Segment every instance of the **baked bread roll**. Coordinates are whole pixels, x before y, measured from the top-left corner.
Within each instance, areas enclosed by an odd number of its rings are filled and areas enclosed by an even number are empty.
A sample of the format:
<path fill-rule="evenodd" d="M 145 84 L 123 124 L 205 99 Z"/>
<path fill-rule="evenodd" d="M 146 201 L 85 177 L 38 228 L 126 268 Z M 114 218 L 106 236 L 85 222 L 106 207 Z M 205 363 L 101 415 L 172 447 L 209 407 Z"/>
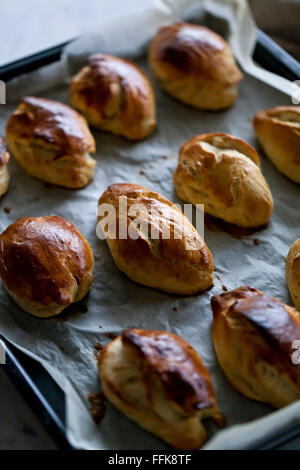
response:
<path fill-rule="evenodd" d="M 300 339 L 300 315 L 295 309 L 284 304 L 278 300 L 256 289 L 243 286 L 229 292 L 212 297 L 211 302 L 213 317 L 212 337 L 218 360 L 227 377 L 233 386 L 248 398 L 269 404 L 276 408 L 286 406 L 300 398 L 300 367 L 292 363 L 292 356 L 294 352 L 293 342 Z"/>
<path fill-rule="evenodd" d="M 87 185 L 93 177 L 96 161 L 88 154 L 95 151 L 95 142 L 83 117 L 68 106 L 56 101 L 34 97 L 25 97 L 10 118 L 7 125 L 6 136 L 9 149 L 13 155 L 27 173 L 49 183 L 68 188 L 81 188 Z"/>
<path fill-rule="evenodd" d="M 174 175 L 174 185 L 177 193 L 180 198 L 193 204 L 204 204 L 204 211 L 213 216 L 243 227 L 258 227 L 268 223 L 273 211 L 273 199 L 269 188 L 260 170 L 259 158 L 255 150 L 242 140 L 230 135 L 221 133 L 211 133 L 193 137 L 182 146 L 179 153 L 179 162 Z"/>
<path fill-rule="evenodd" d="M 204 241 L 190 222 L 174 204 L 159 194 L 142 186 L 126 183 L 128 184 L 115 184 L 108 187 L 99 200 L 98 215 L 98 221 L 102 227 L 106 229 L 105 236 L 113 258 L 119 269 L 135 282 L 170 293 L 186 295 L 191 295 L 210 288 L 213 284 L 214 263 L 211 253 Z M 111 224 L 112 229 L 106 227 L 107 212 L 103 210 L 108 203 L 115 209 L 116 217 L 116 224 Z M 123 211 L 120 201 L 124 200 L 127 205 L 127 211 Z"/>
<path fill-rule="evenodd" d="M 297 310 L 300 312 L 300 238 L 294 242 L 289 251 L 286 261 L 286 278 L 289 290 L 294 304 Z"/>
<path fill-rule="evenodd" d="M 80 300 L 86 295 L 90 288 L 93 280 L 93 254 L 89 244 L 79 231 L 74 224 L 58 216 L 49 216 L 47 217 L 23 217 L 18 219 L 5 230 L 0 236 L 0 276 L 9 294 L 21 309 L 35 316 L 44 318 L 56 315 L 71 304 Z"/>
<path fill-rule="evenodd" d="M 10 156 L 6 148 L 6 146 L 3 138 L 0 137 L 0 197 L 1 197 L 7 192 L 9 185 L 10 181 L 10 177 L 9 172 L 7 166 Z"/>
<path fill-rule="evenodd" d="M 260 112 L 255 115 L 253 124 L 256 135 L 266 154 L 279 171 L 296 183 L 300 183 L 300 106 L 277 106 Z"/>
<path fill-rule="evenodd" d="M 238 93 L 237 84 L 244 77 L 235 62 L 230 46 L 222 37 L 205 27 L 187 23 L 178 23 L 160 28 L 149 46 L 149 64 L 154 74 L 159 81 L 163 89 L 179 100 L 189 105 L 202 109 L 217 110 L 229 107 L 235 102 Z"/>
<path fill-rule="evenodd" d="M 143 139 L 152 133 L 156 127 L 155 106 L 155 100 L 152 85 L 144 71 L 131 61 L 105 54 L 96 54 L 89 57 L 87 66 L 81 69 L 78 74 L 73 77 L 70 88 L 70 98 L 72 105 L 85 116 L 90 124 L 100 129 L 124 136 L 131 140 L 139 140 Z"/>
<path fill-rule="evenodd" d="M 208 418 L 214 419 L 218 424 L 222 424 L 223 418 L 218 408 L 211 378 L 200 357 L 191 345 L 183 339 L 168 332 L 148 330 L 129 329 L 124 331 L 120 336 L 106 346 L 100 355 L 98 361 L 99 374 L 101 379 L 102 390 L 109 401 L 133 420 L 149 431 L 158 436 L 172 446 L 181 449 L 198 449 L 206 439 L 206 432 L 201 420 Z"/>

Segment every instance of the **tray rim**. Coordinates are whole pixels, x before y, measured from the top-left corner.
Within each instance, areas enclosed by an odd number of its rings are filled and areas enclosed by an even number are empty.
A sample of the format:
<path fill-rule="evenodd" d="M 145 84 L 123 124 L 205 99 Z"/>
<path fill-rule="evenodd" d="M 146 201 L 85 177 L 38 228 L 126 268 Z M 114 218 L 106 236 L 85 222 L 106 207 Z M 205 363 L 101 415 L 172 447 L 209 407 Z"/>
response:
<path fill-rule="evenodd" d="M 26 402 L 54 441 L 60 449 L 74 449 L 67 439 L 64 413 L 56 409 L 46 395 L 39 388 L 34 377 L 22 364 L 22 357 L 29 357 L 19 350 L 0 334 L 0 339 L 5 343 L 7 363 L 1 366 L 10 379 L 19 390 L 21 389 Z M 292 81 L 300 80 L 300 64 L 261 30 L 257 27 L 257 40 L 253 56 L 254 60 L 267 69 Z M 74 38 L 54 46 L 9 63 L 0 66 L 0 80 L 6 82 L 19 75 L 30 72 L 59 60 L 64 47 L 75 39 Z M 284 429 L 280 432 L 268 437 L 255 447 L 249 446 L 247 450 L 268 450 L 277 448 L 300 436 L 300 423 Z M 64 402 L 64 394 L 62 390 L 42 365 L 35 361 L 48 379 L 56 385 L 58 394 L 62 394 L 61 398 Z"/>

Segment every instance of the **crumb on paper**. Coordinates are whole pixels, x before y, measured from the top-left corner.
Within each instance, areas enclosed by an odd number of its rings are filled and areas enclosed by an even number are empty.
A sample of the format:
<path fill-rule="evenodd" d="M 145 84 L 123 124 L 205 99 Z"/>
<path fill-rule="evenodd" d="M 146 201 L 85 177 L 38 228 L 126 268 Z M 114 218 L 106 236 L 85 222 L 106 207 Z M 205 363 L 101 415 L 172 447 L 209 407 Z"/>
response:
<path fill-rule="evenodd" d="M 253 243 L 256 247 L 257 246 L 260 244 L 260 240 L 256 238 L 253 239 Z"/>
<path fill-rule="evenodd" d="M 11 211 L 11 207 L 4 207 L 4 209 L 3 209 L 6 214 L 9 214 Z"/>
<path fill-rule="evenodd" d="M 98 360 L 99 356 L 101 353 L 104 347 L 103 346 L 100 342 L 97 342 L 95 346 L 94 345 L 94 350 L 93 354 L 96 360 Z"/>
<path fill-rule="evenodd" d="M 222 286 L 221 285 L 223 291 L 226 292 L 228 291 L 228 289 L 223 283 Z"/>
<path fill-rule="evenodd" d="M 145 175 L 146 174 L 145 170 L 141 169 L 139 171 L 140 176 L 141 175 Z"/>
<path fill-rule="evenodd" d="M 103 418 L 105 414 L 106 410 L 106 407 L 104 401 L 104 396 L 101 390 L 97 392 L 94 392 L 90 394 L 89 393 L 88 399 L 91 405 L 89 409 L 90 414 L 96 424 L 98 425 Z"/>
<path fill-rule="evenodd" d="M 111 339 L 115 339 L 117 336 L 118 335 L 112 332 L 107 332 L 109 333 L 106 333 L 109 338 Z"/>
<path fill-rule="evenodd" d="M 177 311 L 177 307 L 175 306 L 171 309 L 175 312 Z"/>

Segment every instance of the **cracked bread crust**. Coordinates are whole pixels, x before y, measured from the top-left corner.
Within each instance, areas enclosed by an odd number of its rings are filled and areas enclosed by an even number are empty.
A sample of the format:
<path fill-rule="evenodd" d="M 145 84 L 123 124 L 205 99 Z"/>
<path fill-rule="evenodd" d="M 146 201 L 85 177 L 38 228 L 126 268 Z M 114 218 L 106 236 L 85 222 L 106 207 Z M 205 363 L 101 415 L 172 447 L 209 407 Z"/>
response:
<path fill-rule="evenodd" d="M 122 135 L 131 140 L 139 140 L 143 139 L 152 133 L 156 126 L 154 90 L 151 83 L 144 71 L 131 61 L 105 54 L 96 54 L 88 57 L 88 65 L 84 67 L 73 77 L 70 89 L 70 99 L 73 106 L 83 114 L 91 125 L 114 134 Z"/>
<path fill-rule="evenodd" d="M 274 408 L 280 408 L 300 399 L 300 371 L 299 366 L 292 363 L 293 342 L 300 339 L 300 314 L 295 309 L 264 293 L 254 288 L 243 286 L 231 291 L 212 297 L 211 302 L 213 317 L 212 337 L 218 360 L 227 377 L 233 386 L 248 398 L 271 404 Z"/>
<path fill-rule="evenodd" d="M 178 166 L 174 174 L 174 185 L 177 193 L 180 198 L 195 205 L 203 203 L 205 212 L 213 216 L 243 227 L 259 227 L 268 223 L 273 211 L 273 200 L 270 190 L 260 169 L 259 158 L 254 148 L 242 140 L 228 134 L 220 133 L 213 133 L 196 136 L 187 141 L 180 149 Z"/>
<path fill-rule="evenodd" d="M 258 139 L 266 154 L 279 171 L 296 183 L 300 183 L 300 106 L 279 106 L 261 111 L 254 116 L 253 127 Z"/>
<path fill-rule="evenodd" d="M 52 184 L 73 189 L 81 188 L 87 185 L 93 177 L 96 161 L 88 154 L 95 151 L 95 141 L 89 130 L 86 120 L 77 112 L 65 104 L 56 101 L 35 97 L 24 97 L 21 103 L 11 116 L 7 124 L 6 135 L 8 147 L 14 157 L 27 173 L 35 177 Z"/>
<path fill-rule="evenodd" d="M 212 255 L 205 243 L 191 223 L 173 203 L 157 193 L 142 186 L 127 183 L 110 185 L 99 200 L 99 207 L 105 204 L 110 204 L 115 208 L 117 217 L 116 230 L 117 235 L 115 239 L 107 232 L 106 239 L 116 265 L 130 278 L 136 282 L 171 293 L 186 295 L 194 294 L 210 288 L 213 284 L 213 275 L 214 267 Z M 120 223 L 120 197 L 125 197 L 127 201 L 127 211 L 124 218 L 121 214 L 122 223 Z M 122 239 L 119 235 L 119 228 L 125 225 L 127 239 Z M 141 225 L 134 224 L 135 217 L 140 214 Z M 104 214 L 98 216 L 98 222 L 103 222 Z M 128 229 L 132 236 L 127 236 Z"/>
<path fill-rule="evenodd" d="M 98 366 L 102 389 L 107 398 L 118 408 L 143 427 L 160 437 L 175 448 L 184 449 L 198 449 L 206 439 L 206 432 L 202 420 L 206 418 L 212 418 L 221 426 L 224 421 L 218 408 L 211 378 L 199 355 L 187 341 L 173 334 L 161 331 L 130 329 L 124 331 L 120 336 L 106 346 L 99 357 Z"/>

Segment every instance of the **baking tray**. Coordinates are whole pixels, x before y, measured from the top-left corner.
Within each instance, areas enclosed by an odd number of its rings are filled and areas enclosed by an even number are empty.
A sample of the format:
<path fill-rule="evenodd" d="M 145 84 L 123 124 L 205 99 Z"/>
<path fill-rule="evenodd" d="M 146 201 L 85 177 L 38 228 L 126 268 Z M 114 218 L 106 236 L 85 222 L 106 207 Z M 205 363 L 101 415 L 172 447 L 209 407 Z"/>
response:
<path fill-rule="evenodd" d="M 40 363 L 34 360 L 19 350 L 6 340 L 0 336 L 6 347 L 6 364 L 1 366 L 25 399 L 32 410 L 60 449 L 73 449 L 66 437 L 65 420 L 65 404 L 64 393 Z M 263 32 L 257 28 L 257 41 L 253 56 L 254 60 L 264 68 L 293 81 L 300 79 L 300 64 L 287 53 Z M 59 60 L 63 49 L 71 40 L 48 49 L 0 67 L 0 80 L 7 81 L 22 74 L 27 73 Z M 255 449 L 266 449 L 295 448 L 297 438 L 299 438 L 298 447 L 300 449 L 300 424 L 282 429 L 280 433 L 275 433 L 272 437 L 262 441 Z"/>

